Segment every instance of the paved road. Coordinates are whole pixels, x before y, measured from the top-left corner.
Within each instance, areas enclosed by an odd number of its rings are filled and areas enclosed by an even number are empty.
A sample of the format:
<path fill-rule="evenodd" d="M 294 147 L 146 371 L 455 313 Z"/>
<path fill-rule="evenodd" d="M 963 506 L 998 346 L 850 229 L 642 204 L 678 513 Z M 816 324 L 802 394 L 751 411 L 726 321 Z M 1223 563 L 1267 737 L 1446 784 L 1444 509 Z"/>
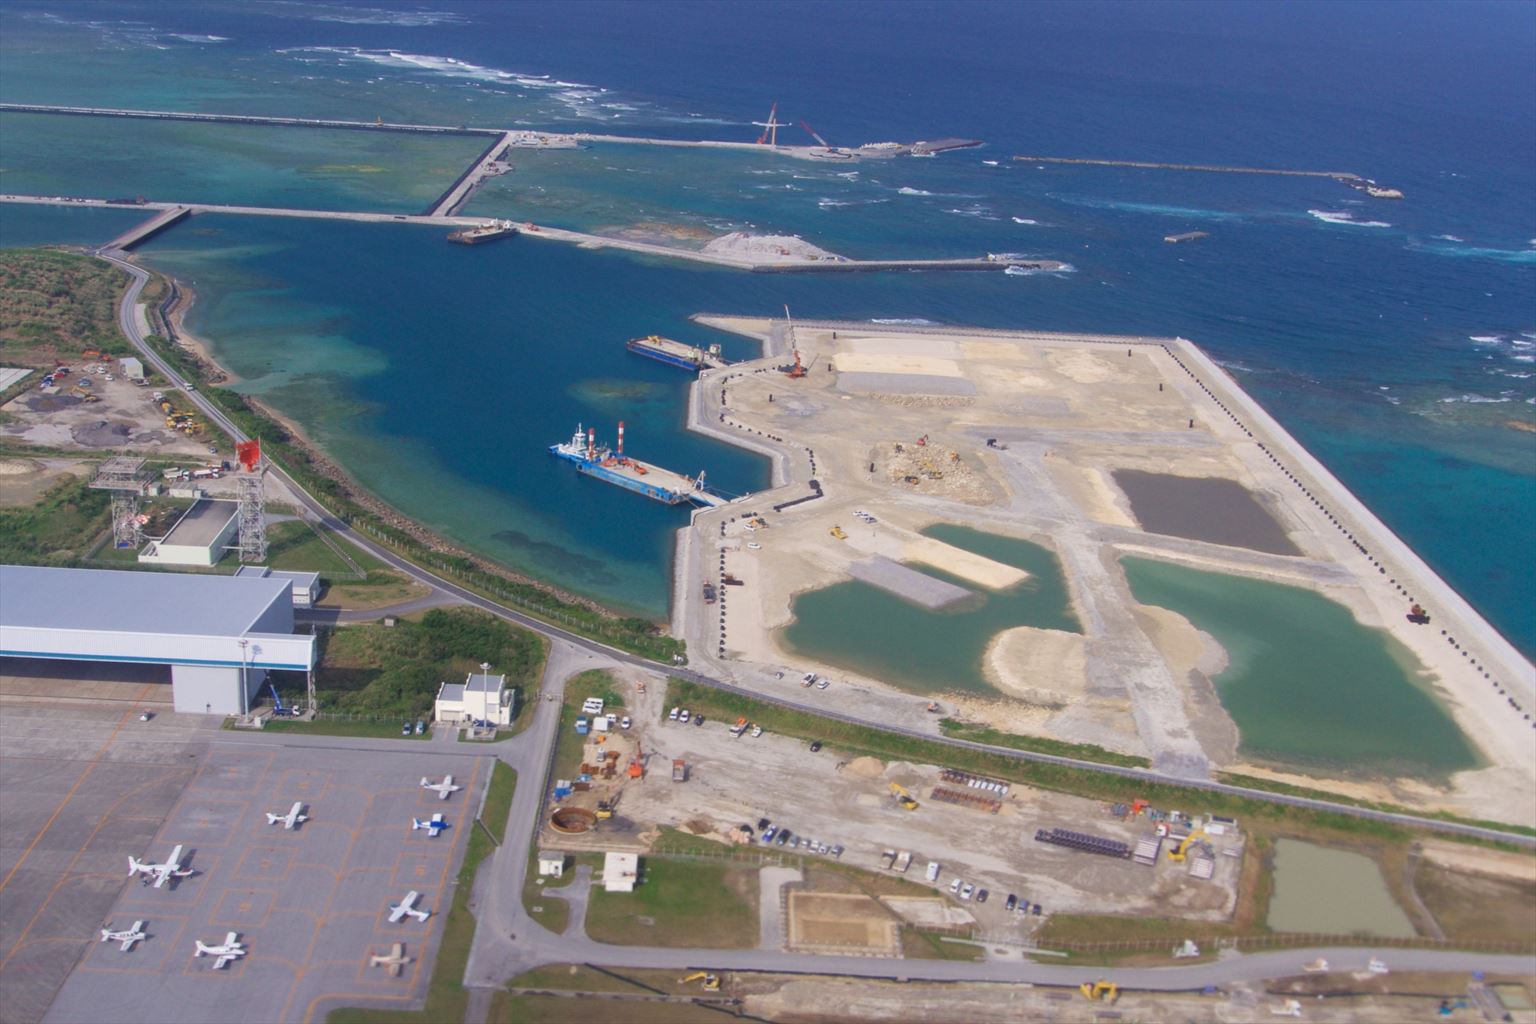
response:
<path fill-rule="evenodd" d="M 703 965 L 718 969 L 837 974 L 862 977 L 1074 984 L 1099 977 L 1101 969 L 1014 962 L 893 961 L 885 958 L 827 957 L 762 950 L 684 950 L 613 946 L 589 940 L 578 926 L 558 937 L 532 920 L 521 903 L 521 886 L 527 870 L 531 842 L 541 817 L 565 680 L 585 668 L 628 667 L 657 671 L 657 665 L 506 609 L 415 566 L 351 530 L 276 466 L 271 471 L 285 482 L 317 521 L 401 572 L 444 593 L 544 635 L 552 641 L 540 699 L 529 710 L 534 722 L 513 740 L 495 746 L 496 755 L 519 773 L 505 840 L 492 857 L 465 982 L 468 987 L 499 987 L 509 978 L 541 964 L 572 962 L 634 967 L 680 968 Z M 1362 969 L 1373 952 L 1400 969 L 1472 970 L 1536 973 L 1536 957 L 1469 954 L 1430 950 L 1284 950 L 1187 967 L 1117 970 L 1116 979 L 1127 988 L 1182 990 L 1295 973 L 1299 964 L 1324 955 L 1339 969 Z M 1221 785 L 1207 782 L 1203 788 L 1385 820 L 1536 844 L 1524 836 Z M 98 253 L 134 277 L 119 310 L 119 325 L 149 363 L 184 388 L 179 375 L 144 342 L 133 309 L 149 274 L 117 255 Z M 1155 773 L 947 740 L 954 745 L 1145 779 L 1159 779 Z M 188 397 L 231 437 L 242 441 L 245 435 L 215 406 L 194 391 Z M 772 698 L 682 669 L 673 673 L 710 686 L 797 708 L 796 702 Z M 377 741 L 285 736 L 279 742 L 308 746 L 358 747 Z M 856 722 L 860 720 L 814 708 L 817 713 Z M 464 752 L 468 757 L 484 751 L 477 745 Z M 934 739 L 915 730 L 898 730 L 927 739 Z"/>
<path fill-rule="evenodd" d="M 955 739 L 897 725 L 871 722 L 810 703 L 773 696 L 684 668 L 672 668 L 670 674 L 703 685 L 789 708 L 861 725 L 877 724 L 887 731 L 1015 759 L 1087 770 L 1142 781 L 1184 786 L 1301 808 L 1332 812 L 1365 819 L 1513 843 L 1536 848 L 1536 837 L 1513 832 L 1258 790 L 1211 781 L 1195 780 L 1138 768 L 1129 768 Z M 270 470 L 299 499 L 308 517 L 405 575 L 461 602 L 476 607 L 545 636 L 618 665 L 653 671 L 659 667 L 653 662 L 567 631 L 498 604 L 419 567 L 361 534 L 333 515 L 291 477 L 274 464 Z M 119 326 L 145 359 L 175 385 L 187 389 L 179 374 L 145 343 L 133 310 L 149 274 L 116 252 L 100 251 L 96 255 L 122 268 L 134 278 L 121 303 L 118 316 Z M 246 435 L 214 404 L 194 391 L 186 397 L 234 440 L 246 440 Z"/>

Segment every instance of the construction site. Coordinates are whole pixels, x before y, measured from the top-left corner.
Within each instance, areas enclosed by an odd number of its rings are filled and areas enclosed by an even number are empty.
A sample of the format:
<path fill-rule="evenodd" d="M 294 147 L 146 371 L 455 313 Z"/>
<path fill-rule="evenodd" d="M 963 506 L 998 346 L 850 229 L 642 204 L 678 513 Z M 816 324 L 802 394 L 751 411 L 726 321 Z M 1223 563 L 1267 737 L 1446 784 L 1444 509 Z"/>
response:
<path fill-rule="evenodd" d="M 1529 666 L 1195 347 L 1183 340 L 701 316 L 702 324 L 761 339 L 764 358 L 702 372 L 689 411 L 691 428 L 766 455 L 774 465 L 774 488 L 724 507 L 698 511 L 679 544 L 672 626 L 707 670 L 762 693 L 934 734 L 941 718 L 1015 734 L 1095 746 L 1191 779 L 1230 769 L 1307 785 L 1324 776 L 1336 792 L 1479 816 L 1494 805 L 1532 825 L 1531 801 L 1508 801 L 1509 793 L 1536 793 L 1528 752 L 1532 726 L 1517 683 Z M 1229 663 L 1218 639 L 1175 611 L 1133 597 L 1123 561 L 1132 557 L 1320 594 L 1347 613 L 1361 636 L 1388 635 L 1415 664 L 1405 688 L 1423 687 L 1477 753 L 1473 766 L 1434 786 L 1411 776 L 1326 770 L 1243 756 L 1243 734 L 1213 683 Z M 1064 580 L 1063 606 L 1051 626 L 991 618 L 960 639 L 977 604 L 997 609 L 1053 576 Z M 1043 564 L 1028 572 L 999 546 L 1026 542 L 1043 552 Z M 938 650 L 957 685 L 928 682 L 940 674 L 909 667 Z M 834 618 L 801 621 L 802 603 Z M 810 634 L 822 653 L 808 654 L 795 641 Z M 1439 628 L 1424 628 L 1432 600 Z M 821 681 L 807 692 L 800 684 L 807 673 Z M 881 660 L 886 644 L 903 653 Z"/>
<path fill-rule="evenodd" d="M 576 774 L 555 780 L 538 839 L 541 850 L 648 853 L 668 845 L 666 833 L 677 831 L 791 863 L 847 866 L 910 883 L 880 900 L 863 893 L 794 892 L 784 907 L 785 943 L 805 951 L 899 955 L 898 928 L 980 929 L 1022 941 L 1055 912 L 1171 916 L 1206 922 L 1225 921 L 1234 910 L 1248 844 L 1237 822 L 1214 822 L 1129 799 L 1123 806 L 1020 786 L 954 769 L 839 755 L 745 721 L 706 720 L 684 708 L 666 706 L 665 684 L 648 678 L 615 684 L 623 704 L 611 712 L 588 702 L 571 722 L 562 722 L 561 751 L 581 750 Z"/>

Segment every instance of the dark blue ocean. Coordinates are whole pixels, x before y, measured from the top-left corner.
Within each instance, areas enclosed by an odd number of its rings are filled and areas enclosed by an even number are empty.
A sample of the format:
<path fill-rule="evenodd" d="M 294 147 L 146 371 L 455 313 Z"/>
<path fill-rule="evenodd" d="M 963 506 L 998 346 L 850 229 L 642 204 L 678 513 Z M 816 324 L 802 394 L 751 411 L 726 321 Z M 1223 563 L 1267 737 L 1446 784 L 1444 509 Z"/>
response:
<path fill-rule="evenodd" d="M 998 326 L 1183 335 L 1203 346 L 1528 655 L 1536 652 L 1536 236 L 1536 4 L 895 3 L 11 4 L 0 7 L 0 97 L 7 101 L 139 106 L 752 140 L 770 105 L 839 145 L 957 135 L 985 140 L 985 148 L 846 169 L 772 157 L 612 146 L 523 157 L 470 208 L 594 231 L 662 224 L 698 232 L 782 230 L 852 256 L 1024 253 L 1069 261 L 1072 272 L 1030 277 L 857 275 L 858 280 L 756 277 L 517 242 L 453 253 L 430 231 L 206 217 L 162 236 L 143 255 L 197 286 L 193 323 L 252 389 L 301 421 L 371 488 L 470 546 L 614 603 L 656 615 L 665 608 L 672 513 L 555 473 L 541 451 L 582 421 L 627 420 L 636 452 L 742 490 L 762 484 L 761 463 L 682 432 L 683 379 L 622 354 L 622 338 L 649 331 L 704 338 L 682 319 L 696 310 L 909 319 Z M 402 181 L 450 181 L 454 162 L 342 140 L 324 158 L 190 126 L 159 137 L 115 133 L 94 153 L 53 121 L 0 114 L 0 190 L 94 193 L 105 173 L 96 162 L 147 146 L 106 178 L 154 198 L 407 209 Z M 1332 181 L 1014 163 L 1015 153 L 1352 171 L 1405 191 L 1403 202 L 1371 200 Z M 88 215 L 0 208 L 3 244 L 91 240 Z M 1167 246 L 1165 233 L 1209 230 L 1198 244 Z"/>

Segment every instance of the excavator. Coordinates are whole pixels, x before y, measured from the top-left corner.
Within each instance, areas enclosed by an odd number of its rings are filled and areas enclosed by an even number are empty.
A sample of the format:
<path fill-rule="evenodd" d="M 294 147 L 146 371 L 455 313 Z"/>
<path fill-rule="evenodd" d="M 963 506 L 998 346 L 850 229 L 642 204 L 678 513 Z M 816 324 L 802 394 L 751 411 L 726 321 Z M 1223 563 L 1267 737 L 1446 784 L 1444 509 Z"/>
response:
<path fill-rule="evenodd" d="M 920 805 L 910 794 L 908 790 L 892 781 L 889 786 L 891 792 L 896 798 L 899 805 L 905 810 L 912 811 L 917 809 Z"/>
<path fill-rule="evenodd" d="M 1195 843 L 1206 838 L 1204 831 L 1196 830 L 1183 839 L 1175 848 L 1169 850 L 1168 857 L 1171 861 L 1180 862 L 1185 860 L 1189 851 Z"/>
<path fill-rule="evenodd" d="M 622 793 L 616 793 L 614 796 L 608 799 L 599 800 L 597 805 L 596 816 L 599 819 L 611 819 L 619 803 Z"/>
<path fill-rule="evenodd" d="M 1118 988 L 1114 982 L 1101 980 L 1096 983 L 1081 983 L 1080 990 L 1088 1001 L 1101 1001 L 1112 1003 L 1118 998 Z"/>
<path fill-rule="evenodd" d="M 718 991 L 720 987 L 720 979 L 716 974 L 699 971 L 678 979 L 678 984 L 688 984 L 694 981 L 702 981 L 702 986 L 705 991 Z"/>

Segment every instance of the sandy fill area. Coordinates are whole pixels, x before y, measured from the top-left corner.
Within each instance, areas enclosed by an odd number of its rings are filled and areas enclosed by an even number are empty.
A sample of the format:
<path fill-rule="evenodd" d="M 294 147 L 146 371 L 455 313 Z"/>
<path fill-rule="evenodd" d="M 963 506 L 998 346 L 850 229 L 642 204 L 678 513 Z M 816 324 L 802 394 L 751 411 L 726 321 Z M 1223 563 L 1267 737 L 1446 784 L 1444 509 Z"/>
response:
<path fill-rule="evenodd" d="M 1002 692 L 1030 703 L 1049 706 L 1061 706 L 1083 697 L 1087 684 L 1084 636 L 1063 631 L 1026 627 L 1018 627 L 996 634 L 983 655 L 983 673 L 988 682 Z"/>
<path fill-rule="evenodd" d="M 930 538 L 918 537 L 905 543 L 903 553 L 905 559 L 920 562 L 983 587 L 996 590 L 1013 586 L 1028 578 L 1028 573 L 1023 570 L 1001 563 Z"/>
<path fill-rule="evenodd" d="M 838 372 L 861 372 L 950 377 L 959 378 L 964 376 L 958 364 L 953 360 L 913 354 L 870 354 L 854 352 L 842 352 L 833 357 L 833 369 Z"/>

